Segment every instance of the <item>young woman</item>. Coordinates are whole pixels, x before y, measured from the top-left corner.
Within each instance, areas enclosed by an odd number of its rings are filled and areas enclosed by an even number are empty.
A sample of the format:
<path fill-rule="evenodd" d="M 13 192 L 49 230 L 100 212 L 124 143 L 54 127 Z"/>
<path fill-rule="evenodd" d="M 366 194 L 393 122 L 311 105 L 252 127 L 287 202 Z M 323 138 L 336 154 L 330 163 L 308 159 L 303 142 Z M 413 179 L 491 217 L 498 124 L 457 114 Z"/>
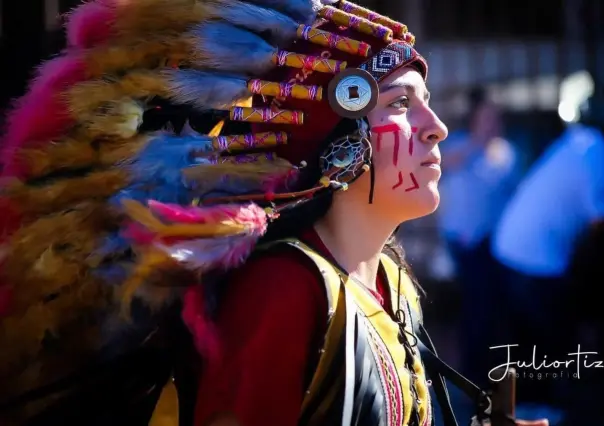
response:
<path fill-rule="evenodd" d="M 401 67 L 380 83 L 381 92 L 375 109 L 369 113 L 368 121 L 371 128 L 374 175 L 366 172 L 346 190 L 328 197 L 306 211 L 303 218 L 294 212 L 294 232 L 281 236 L 298 238 L 301 244 L 294 243 L 274 245 L 255 256 L 231 275 L 218 315 L 221 355 L 203 374 L 197 413 L 198 424 L 203 424 L 217 412 L 232 412 L 242 425 L 278 424 L 291 425 L 297 424 L 313 372 L 318 362 L 328 324 L 328 312 L 336 306 L 326 298 L 326 288 L 319 267 L 332 268 L 350 289 L 351 299 L 358 303 L 362 317 L 390 324 L 383 332 L 395 331 L 395 336 L 382 336 L 385 344 L 395 344 L 389 351 L 399 356 L 400 366 L 395 358 L 386 361 L 401 374 L 392 378 L 408 384 L 410 375 L 418 374 L 416 380 L 420 398 L 405 410 L 403 400 L 390 399 L 394 418 L 408 423 L 414 405 L 419 415 L 420 425 L 429 424 L 430 412 L 426 381 L 419 363 L 414 370 L 406 371 L 404 346 L 398 340 L 397 298 L 391 294 L 399 282 L 389 282 L 381 254 L 394 230 L 401 222 L 431 213 L 437 208 L 439 196 L 437 186 L 440 175 L 440 158 L 438 143 L 446 138 L 447 129 L 428 105 L 429 94 L 422 75 L 414 66 Z M 376 404 L 376 418 L 386 419 L 386 408 Z M 315 424 L 332 424 L 334 413 L 325 413 L 324 421 Z M 378 371 L 373 371 L 371 386 L 380 386 Z M 372 399 L 363 415 L 371 416 Z M 335 377 L 326 386 L 335 386 L 341 378 Z M 327 399 L 331 390 L 324 389 L 321 397 Z M 312 257 L 320 255 L 320 266 Z M 372 204 L 367 200 L 373 190 Z M 399 383 L 401 396 L 406 394 Z M 405 275 L 405 286 L 410 286 Z M 372 392 L 367 398 L 376 398 Z"/>
<path fill-rule="evenodd" d="M 422 329 L 418 294 L 405 266 L 382 254 L 394 229 L 402 222 L 433 212 L 438 205 L 439 145 L 448 131 L 429 106 L 426 61 L 413 49 L 414 39 L 404 25 L 345 1 L 289 0 L 204 0 L 98 0 L 84 4 L 69 17 L 67 51 L 43 67 L 40 76 L 10 116 L 2 174 L 13 179 L 5 191 L 3 279 L 0 289 L 4 317 L 0 331 L 2 354 L 0 385 L 2 424 L 146 424 L 176 420 L 178 408 L 182 425 L 430 425 L 433 421 L 428 381 L 419 351 L 434 355 Z M 190 331 L 203 364 L 195 377 L 180 354 L 185 341 L 170 314 L 182 302 L 182 319 Z M 431 372 L 440 406 L 448 406 L 441 370 Z M 158 403 L 159 392 L 172 374 L 179 392 L 179 407 L 170 399 L 169 384 Z M 200 379 L 198 393 L 187 386 L 187 378 Z M 487 395 L 469 386 L 484 404 Z M 488 406 L 480 406 L 479 419 L 489 414 Z M 194 419 L 189 418 L 187 406 L 195 405 Z M 449 410 L 446 425 L 456 424 Z"/>

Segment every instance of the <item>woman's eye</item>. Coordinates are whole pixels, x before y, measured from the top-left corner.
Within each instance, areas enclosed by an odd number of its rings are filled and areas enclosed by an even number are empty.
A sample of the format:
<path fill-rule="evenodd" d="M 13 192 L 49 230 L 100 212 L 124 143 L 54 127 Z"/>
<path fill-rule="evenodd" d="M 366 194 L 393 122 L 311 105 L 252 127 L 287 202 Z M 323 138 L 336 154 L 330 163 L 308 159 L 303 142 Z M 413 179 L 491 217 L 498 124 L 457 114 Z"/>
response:
<path fill-rule="evenodd" d="M 407 97 L 403 97 L 394 102 L 390 104 L 391 107 L 397 109 L 405 109 L 409 108 L 409 100 Z"/>

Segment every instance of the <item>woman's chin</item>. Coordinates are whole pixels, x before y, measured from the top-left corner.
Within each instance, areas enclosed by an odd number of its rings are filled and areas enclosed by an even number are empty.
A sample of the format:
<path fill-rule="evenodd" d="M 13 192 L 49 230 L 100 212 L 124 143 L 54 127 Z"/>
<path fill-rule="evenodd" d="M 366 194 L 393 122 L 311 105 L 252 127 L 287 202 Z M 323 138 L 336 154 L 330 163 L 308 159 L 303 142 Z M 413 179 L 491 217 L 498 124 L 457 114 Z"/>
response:
<path fill-rule="evenodd" d="M 432 214 L 436 211 L 439 205 L 440 201 L 440 194 L 438 190 L 438 187 L 436 182 L 429 184 L 423 188 L 419 189 L 416 197 L 417 211 L 417 217 L 420 217 Z"/>

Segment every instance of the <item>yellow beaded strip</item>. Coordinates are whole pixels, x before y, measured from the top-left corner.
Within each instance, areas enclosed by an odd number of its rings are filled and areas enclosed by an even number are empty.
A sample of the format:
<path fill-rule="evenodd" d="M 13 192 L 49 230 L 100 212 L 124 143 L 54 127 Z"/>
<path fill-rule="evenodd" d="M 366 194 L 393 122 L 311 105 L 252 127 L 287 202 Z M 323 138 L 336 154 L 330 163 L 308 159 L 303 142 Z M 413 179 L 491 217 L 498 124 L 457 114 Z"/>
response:
<path fill-rule="evenodd" d="M 303 125 L 303 121 L 304 115 L 302 111 L 285 110 L 269 108 L 243 107 L 235 107 L 230 110 L 230 119 L 234 121 L 257 123 L 289 124 L 296 125 Z"/>
<path fill-rule="evenodd" d="M 352 28 L 361 33 L 376 37 L 388 43 L 393 40 L 393 32 L 390 28 L 363 18 L 329 6 L 325 6 L 319 12 L 319 16 L 332 22 L 337 25 Z"/>
<path fill-rule="evenodd" d="M 321 57 L 311 56 L 293 52 L 285 51 L 279 51 L 273 55 L 273 63 L 278 66 L 309 70 L 317 72 L 326 73 L 337 74 L 346 68 L 347 64 L 345 61 L 341 61 L 333 60 Z"/>
<path fill-rule="evenodd" d="M 326 31 L 321 30 L 305 25 L 299 25 L 297 32 L 297 36 L 302 39 L 309 41 L 311 43 L 334 49 L 336 49 L 349 54 L 367 57 L 371 55 L 371 46 L 367 43 L 340 36 Z"/>
<path fill-rule="evenodd" d="M 401 23 L 367 9 L 345 0 L 340 0 L 338 7 L 343 11 L 363 18 L 375 23 L 382 25 L 391 29 L 395 38 L 402 38 L 408 31 L 407 26 Z"/>
<path fill-rule="evenodd" d="M 284 82 L 282 83 L 272 82 L 256 79 L 248 81 L 248 89 L 252 93 L 267 96 L 276 97 L 281 99 L 286 98 L 292 98 L 296 99 L 320 101 L 322 100 L 323 88 L 319 86 L 311 85 L 310 86 Z"/>
<path fill-rule="evenodd" d="M 261 132 L 253 134 L 237 135 L 220 136 L 212 138 L 212 145 L 215 151 L 218 151 L 222 153 L 231 153 L 254 149 L 260 149 L 272 147 L 288 143 L 287 142 L 287 134 L 284 132 Z"/>

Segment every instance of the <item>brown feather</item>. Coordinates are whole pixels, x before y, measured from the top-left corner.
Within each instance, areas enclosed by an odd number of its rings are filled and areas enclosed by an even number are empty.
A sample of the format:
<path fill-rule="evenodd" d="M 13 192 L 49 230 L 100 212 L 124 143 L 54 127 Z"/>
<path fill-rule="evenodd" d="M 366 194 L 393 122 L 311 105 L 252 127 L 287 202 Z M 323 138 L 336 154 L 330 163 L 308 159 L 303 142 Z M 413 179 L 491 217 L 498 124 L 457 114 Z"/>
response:
<path fill-rule="evenodd" d="M 31 186 L 20 183 L 15 183 L 8 186 L 5 191 L 7 197 L 11 200 L 21 213 L 28 217 L 40 214 L 46 214 L 63 210 L 81 202 L 95 200 L 102 200 L 114 194 L 128 184 L 128 177 L 125 171 L 117 169 L 94 172 L 83 177 L 62 179 L 38 186 Z"/>
<path fill-rule="evenodd" d="M 28 173 L 28 178 L 38 178 L 52 172 L 61 170 L 87 167 L 97 162 L 98 154 L 91 144 L 92 140 L 87 140 L 68 138 L 65 139 L 43 145 L 39 148 L 22 149 L 18 154 L 22 159 Z"/>
<path fill-rule="evenodd" d="M 152 35 L 152 36 L 135 40 L 123 45 L 104 45 L 90 50 L 86 55 L 87 71 L 90 78 L 99 78 L 107 74 L 115 74 L 125 70 L 140 69 L 151 69 L 178 64 L 187 64 L 189 59 L 192 55 L 192 46 L 190 40 L 183 38 Z"/>
<path fill-rule="evenodd" d="M 168 97 L 168 89 L 163 78 L 159 72 L 147 71 L 133 71 L 114 81 L 102 80 L 92 80 L 77 84 L 71 87 L 65 95 L 68 103 L 69 110 L 74 119 L 83 121 L 99 108 L 116 100 L 125 99 L 132 99 L 136 100 L 143 99 L 153 96 Z"/>
<path fill-rule="evenodd" d="M 149 136 L 139 134 L 131 138 L 127 139 L 113 138 L 101 141 L 96 148 L 92 144 L 93 140 L 85 135 L 78 138 L 68 138 L 44 145 L 40 148 L 30 149 L 25 149 L 18 154 L 22 157 L 30 179 L 42 177 L 50 173 L 58 171 L 80 169 L 91 167 L 103 166 L 108 167 L 133 157 L 147 144 Z"/>
<path fill-rule="evenodd" d="M 86 266 L 86 259 L 97 246 L 99 238 L 116 226 L 116 219 L 113 212 L 109 210 L 107 204 L 90 202 L 79 206 L 68 212 L 62 212 L 40 218 L 18 230 L 9 241 L 9 249 L 5 260 L 6 268 L 5 273 L 14 290 L 13 301 L 13 309 L 17 312 L 25 310 L 32 304 L 59 292 L 64 288 L 74 284 Z"/>
<path fill-rule="evenodd" d="M 143 38 L 150 34 L 169 33 L 179 33 L 187 30 L 190 26 L 200 22 L 204 19 L 203 12 L 197 0 L 122 0 L 118 10 L 119 14 L 114 27 L 118 39 L 126 38 L 131 39 Z"/>

